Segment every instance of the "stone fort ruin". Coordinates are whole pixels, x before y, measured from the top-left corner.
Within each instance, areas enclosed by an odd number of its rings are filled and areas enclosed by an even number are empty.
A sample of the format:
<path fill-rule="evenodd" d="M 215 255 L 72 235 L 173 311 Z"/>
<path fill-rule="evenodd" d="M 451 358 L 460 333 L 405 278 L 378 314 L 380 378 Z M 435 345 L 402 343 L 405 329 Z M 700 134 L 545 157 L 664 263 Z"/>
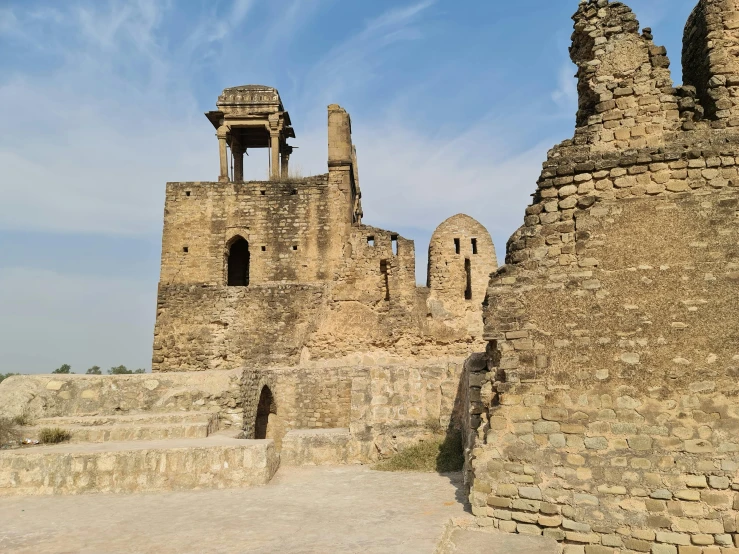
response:
<path fill-rule="evenodd" d="M 673 84 L 666 51 L 623 2 L 586 0 L 577 9 L 570 53 L 577 70 L 579 103 L 574 137 L 551 149 L 522 224 L 507 243 L 506 264 L 497 270 L 491 237 L 478 222 L 459 214 L 439 225 L 430 243 L 427 287 L 416 287 L 414 244 L 392 232 L 363 225 L 357 158 L 348 114 L 336 104 L 328 107 L 328 174 L 303 179 L 289 176 L 292 124 L 276 90 L 258 85 L 225 89 L 209 119 L 216 130 L 221 160 L 218 182 L 167 184 L 152 375 L 111 377 L 79 376 L 12 376 L 0 385 L 0 406 L 12 413 L 27 407 L 38 420 L 68 425 L 79 442 L 128 441 L 126 449 L 92 454 L 73 445 L 0 453 L 0 495 L 237 486 L 268 481 L 278 465 L 368 462 L 422 438 L 434 427 L 462 427 L 465 439 L 465 476 L 476 525 L 512 533 L 542 535 L 559 540 L 565 553 L 733 554 L 739 551 L 739 63 L 739 0 L 700 0 L 686 24 L 682 57 L 684 85 Z M 245 151 L 270 147 L 269 181 L 242 182 Z M 152 437 L 171 439 L 171 448 L 147 446 Z"/>
<path fill-rule="evenodd" d="M 225 89 L 207 118 L 216 129 L 220 166 L 218 181 L 167 183 L 151 375 L 114 377 L 72 376 L 25 376 L 6 380 L 0 393 L 5 412 L 18 413 L 25 409 L 42 425 L 63 425 L 82 446 L 67 445 L 64 451 L 31 449 L 0 456 L 0 494 L 152 490 L 268 481 L 278 464 L 370 462 L 445 428 L 462 428 L 461 377 L 466 356 L 484 348 L 482 306 L 489 277 L 498 265 L 488 230 L 469 216 L 458 214 L 439 224 L 430 241 L 427 287 L 416 285 L 414 243 L 396 233 L 363 224 L 357 157 L 348 113 L 336 104 L 328 107 L 328 173 L 305 178 L 289 176 L 289 159 L 295 134 L 277 89 L 250 84 Z M 256 148 L 270 148 L 269 180 L 244 182 L 244 155 Z M 98 456 L 87 456 L 85 442 L 129 441 L 130 454 L 116 454 L 100 474 Z M 152 451 L 148 441 L 162 438 L 180 441 L 189 449 L 173 452 L 160 444 Z M 221 467 L 196 478 L 178 473 L 177 466 L 203 467 Z M 148 464 L 153 457 L 151 469 L 132 472 L 130 482 L 118 475 L 124 465 Z M 69 470 L 70 449 L 86 460 Z M 168 467 L 163 477 L 154 467 Z M 40 459 L 47 469 L 36 469 Z M 247 451 L 238 463 L 232 459 Z"/>

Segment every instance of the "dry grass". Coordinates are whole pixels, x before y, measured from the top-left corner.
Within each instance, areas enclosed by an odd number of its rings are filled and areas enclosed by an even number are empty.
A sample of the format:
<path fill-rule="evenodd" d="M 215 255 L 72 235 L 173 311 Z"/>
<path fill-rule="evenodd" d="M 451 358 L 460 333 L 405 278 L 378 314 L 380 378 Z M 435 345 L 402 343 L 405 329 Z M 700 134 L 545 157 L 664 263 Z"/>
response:
<path fill-rule="evenodd" d="M 21 426 L 25 426 L 32 425 L 33 421 L 31 415 L 30 410 L 26 408 L 22 413 L 13 417 L 12 420 L 16 425 Z"/>
<path fill-rule="evenodd" d="M 42 428 L 38 434 L 39 441 L 44 444 L 55 444 L 67 441 L 71 438 L 71 434 L 69 431 L 59 428 Z"/>
<path fill-rule="evenodd" d="M 444 435 L 435 435 L 433 439 L 423 441 L 401 450 L 393 456 L 374 465 L 373 469 L 380 471 L 407 471 L 449 473 L 461 470 L 464 463 L 463 448 L 461 434 L 457 433 L 451 433 Z"/>

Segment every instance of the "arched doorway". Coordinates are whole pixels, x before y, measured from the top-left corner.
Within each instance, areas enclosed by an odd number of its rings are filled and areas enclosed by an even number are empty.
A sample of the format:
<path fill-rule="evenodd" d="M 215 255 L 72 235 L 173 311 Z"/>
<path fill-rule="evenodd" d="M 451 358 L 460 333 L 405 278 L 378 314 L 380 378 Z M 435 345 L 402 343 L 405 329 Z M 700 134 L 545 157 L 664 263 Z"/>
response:
<path fill-rule="evenodd" d="M 249 286 L 249 273 L 250 255 L 248 242 L 242 236 L 238 236 L 233 239 L 230 245 L 227 262 L 227 282 L 228 286 Z"/>
<path fill-rule="evenodd" d="M 257 409 L 257 412 L 255 426 L 255 439 L 266 439 L 267 435 L 270 413 L 274 413 L 274 401 L 273 396 L 269 387 L 264 386 L 261 391 Z"/>

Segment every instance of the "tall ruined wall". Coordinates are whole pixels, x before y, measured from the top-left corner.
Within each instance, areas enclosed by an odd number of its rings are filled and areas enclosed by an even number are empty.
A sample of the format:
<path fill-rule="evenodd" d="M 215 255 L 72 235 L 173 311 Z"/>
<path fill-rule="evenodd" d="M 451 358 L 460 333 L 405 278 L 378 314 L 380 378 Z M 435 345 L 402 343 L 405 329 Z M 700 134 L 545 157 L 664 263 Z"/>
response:
<path fill-rule="evenodd" d="M 683 71 L 685 84 L 695 87 L 699 99 L 713 127 L 719 128 L 739 126 L 739 61 L 737 57 L 739 50 L 739 2 L 735 0 L 701 0 L 692 13 L 685 28 L 683 54 Z"/>
<path fill-rule="evenodd" d="M 629 7 L 618 2 L 609 3 L 605 0 L 582 3 L 574 17 L 575 25 L 570 52 L 572 60 L 578 67 L 579 108 L 577 114 L 575 144 L 590 144 L 593 150 L 609 150 L 632 147 L 639 148 L 662 145 L 664 133 L 680 128 L 677 93 L 673 88 L 665 47 L 655 46 L 650 32 L 639 33 L 639 23 Z"/>
<path fill-rule="evenodd" d="M 469 397 L 468 475 L 474 514 L 503 531 L 548 535 L 566 544 L 565 552 L 678 552 L 732 552 L 737 540 L 739 501 L 739 331 L 739 134 L 683 119 L 681 128 L 661 135 L 660 145 L 616 146 L 566 141 L 550 152 L 523 225 L 509 240 L 505 265 L 490 279 L 485 312 L 486 364 L 468 363 L 466 379 Z M 583 13 L 598 12 L 603 19 L 628 12 L 623 4 L 589 1 L 577 10 L 576 27 Z"/>

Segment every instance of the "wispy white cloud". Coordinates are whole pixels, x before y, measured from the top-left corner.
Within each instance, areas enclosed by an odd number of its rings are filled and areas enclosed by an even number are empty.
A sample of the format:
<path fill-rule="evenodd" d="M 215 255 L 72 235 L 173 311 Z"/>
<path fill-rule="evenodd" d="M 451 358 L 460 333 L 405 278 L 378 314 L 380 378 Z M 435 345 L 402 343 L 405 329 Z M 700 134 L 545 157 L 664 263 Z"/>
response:
<path fill-rule="evenodd" d="M 373 78 L 375 69 L 386 60 L 380 60 L 378 54 L 384 49 L 399 42 L 420 39 L 423 33 L 416 25 L 420 15 L 435 4 L 435 0 L 425 0 L 407 6 L 393 8 L 366 22 L 362 30 L 330 49 L 309 71 L 306 81 L 313 83 L 323 83 L 323 86 L 310 92 L 311 102 L 322 105 L 331 102 L 333 98 L 338 98 L 347 93 L 348 89 L 357 89 L 362 87 L 364 82 Z"/>
<path fill-rule="evenodd" d="M 553 91 L 551 96 L 553 101 L 564 111 L 569 114 L 573 113 L 573 107 L 576 112 L 578 99 L 577 82 L 574 76 L 576 69 L 572 63 L 566 61 L 559 70 L 557 88 Z"/>

